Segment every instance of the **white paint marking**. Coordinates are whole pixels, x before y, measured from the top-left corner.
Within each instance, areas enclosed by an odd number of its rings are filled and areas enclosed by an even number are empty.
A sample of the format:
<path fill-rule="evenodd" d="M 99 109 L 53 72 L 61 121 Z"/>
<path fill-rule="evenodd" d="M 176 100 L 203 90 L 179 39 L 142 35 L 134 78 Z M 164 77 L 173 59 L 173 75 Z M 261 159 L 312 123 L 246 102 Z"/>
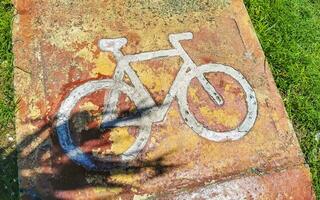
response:
<path fill-rule="evenodd" d="M 147 143 L 151 130 L 152 123 L 158 122 L 163 120 L 175 96 L 179 104 L 181 114 L 185 121 L 192 130 L 202 137 L 212 141 L 219 142 L 230 140 L 238 140 L 247 134 L 254 125 L 257 115 L 257 101 L 254 91 L 242 74 L 231 67 L 220 64 L 208 64 L 197 67 L 196 65 L 182 47 L 179 41 L 184 40 L 189 40 L 193 38 L 193 34 L 189 32 L 186 33 L 172 34 L 168 37 L 174 49 L 147 52 L 131 55 L 123 55 L 121 49 L 127 42 L 127 38 L 107 39 L 103 39 L 99 41 L 100 50 L 113 52 L 117 61 L 117 65 L 113 79 L 108 79 L 95 81 L 91 81 L 77 87 L 70 94 L 62 103 L 57 116 L 57 132 L 60 144 L 69 157 L 75 162 L 89 169 L 99 170 L 90 156 L 82 152 L 79 147 L 75 146 L 72 140 L 68 123 L 72 109 L 81 99 L 91 93 L 101 89 L 107 89 L 111 90 L 110 95 L 105 100 L 105 107 L 102 128 L 112 127 L 135 126 L 139 127 L 139 133 L 133 145 L 119 157 L 123 161 L 127 161 L 135 159 Z M 205 125 L 199 123 L 190 111 L 187 99 L 187 93 L 190 83 L 193 78 L 197 78 L 212 100 L 219 106 L 223 105 L 223 99 L 213 86 L 203 75 L 207 73 L 223 73 L 233 78 L 240 84 L 244 91 L 246 96 L 247 112 L 246 117 L 239 127 L 233 130 L 224 132 L 218 132 L 207 129 Z M 181 67 L 162 105 L 157 106 L 148 91 L 143 85 L 134 71 L 131 67 L 129 63 L 174 56 L 179 56 L 183 59 L 184 63 Z M 140 112 L 141 117 L 125 119 L 118 119 L 116 114 L 117 104 L 120 92 L 127 94 L 137 107 Z M 123 82 L 125 72 L 131 80 L 133 87 L 129 86 Z M 106 156 L 106 160 L 112 160 L 112 157 Z"/>

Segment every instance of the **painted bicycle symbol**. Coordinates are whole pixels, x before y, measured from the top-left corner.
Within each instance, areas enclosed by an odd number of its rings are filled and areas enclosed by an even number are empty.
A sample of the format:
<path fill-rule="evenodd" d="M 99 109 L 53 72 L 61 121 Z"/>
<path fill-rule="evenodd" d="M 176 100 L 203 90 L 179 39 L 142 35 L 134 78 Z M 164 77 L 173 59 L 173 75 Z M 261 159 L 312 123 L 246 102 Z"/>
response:
<path fill-rule="evenodd" d="M 153 123 L 163 121 L 170 106 L 175 98 L 178 103 L 181 115 L 187 125 L 196 133 L 200 136 L 214 142 L 220 142 L 230 140 L 238 140 L 247 134 L 254 125 L 257 115 L 257 102 L 255 92 L 242 74 L 238 71 L 229 66 L 211 63 L 199 66 L 194 63 L 180 44 L 180 40 L 192 40 L 193 34 L 189 32 L 184 33 L 174 34 L 169 35 L 169 40 L 173 48 L 171 49 L 147 52 L 131 55 L 123 55 L 121 49 L 127 42 L 127 38 L 105 39 L 99 40 L 99 46 L 102 51 L 112 52 L 116 59 L 117 65 L 112 79 L 108 79 L 89 81 L 72 90 L 68 97 L 63 101 L 57 115 L 57 119 L 56 130 L 61 147 L 71 160 L 89 170 L 101 170 L 101 166 L 96 163 L 90 154 L 84 153 L 72 140 L 70 127 L 68 122 L 71 115 L 71 111 L 82 98 L 89 95 L 94 92 L 102 89 L 106 89 L 110 90 L 108 97 L 105 100 L 102 124 L 102 128 L 113 127 L 125 127 L 134 126 L 140 128 L 136 139 L 129 149 L 116 158 L 122 162 L 127 162 L 135 159 L 139 153 L 146 145 L 151 132 L 151 127 Z M 203 88 L 209 95 L 211 100 L 217 105 L 223 105 L 224 101 L 222 97 L 205 77 L 205 73 L 223 73 L 231 77 L 240 84 L 246 96 L 246 100 L 247 112 L 245 118 L 237 128 L 224 132 L 219 132 L 208 129 L 205 125 L 200 123 L 190 111 L 187 99 L 188 88 L 192 79 L 196 78 L 201 84 Z M 129 63 L 174 56 L 181 56 L 183 63 L 169 91 L 164 100 L 162 105 L 157 105 L 132 68 Z M 118 118 L 116 110 L 118 100 L 121 92 L 127 95 L 134 103 L 138 110 L 146 107 L 151 108 L 147 111 L 142 113 L 139 118 L 135 117 L 123 119 Z M 123 79 L 126 72 L 131 81 L 132 85 L 126 84 Z M 107 158 L 113 160 L 113 156 Z"/>

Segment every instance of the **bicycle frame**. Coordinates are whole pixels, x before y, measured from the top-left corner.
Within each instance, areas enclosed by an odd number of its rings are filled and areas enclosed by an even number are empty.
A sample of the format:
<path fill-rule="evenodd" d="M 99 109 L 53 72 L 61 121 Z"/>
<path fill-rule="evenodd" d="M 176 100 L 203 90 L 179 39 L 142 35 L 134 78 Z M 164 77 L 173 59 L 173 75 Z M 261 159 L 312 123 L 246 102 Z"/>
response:
<path fill-rule="evenodd" d="M 125 162 L 135 159 L 147 143 L 153 123 L 163 121 L 172 102 L 176 98 L 178 102 L 181 116 L 189 127 L 200 136 L 211 141 L 220 142 L 231 140 L 238 140 L 247 134 L 254 125 L 257 115 L 257 103 L 255 92 L 242 74 L 231 67 L 226 65 L 209 63 L 198 67 L 196 65 L 184 50 L 179 41 L 192 39 L 192 33 L 182 33 L 178 34 L 170 34 L 169 39 L 173 47 L 172 49 L 141 53 L 133 55 L 123 55 L 120 50 L 127 42 L 126 38 L 110 39 L 101 39 L 99 45 L 103 51 L 109 51 L 113 53 L 117 61 L 117 65 L 112 79 L 93 80 L 80 85 L 70 92 L 69 96 L 62 102 L 57 114 L 57 119 L 56 128 L 60 144 L 63 149 L 72 160 L 90 170 L 103 170 L 108 168 L 100 169 L 91 156 L 83 152 L 78 146 L 74 144 L 69 126 L 69 121 L 73 107 L 84 97 L 100 89 L 110 89 L 110 93 L 105 100 L 105 108 L 101 128 L 134 126 L 139 127 L 139 133 L 134 143 L 125 152 L 120 155 L 115 157 L 111 155 L 104 157 L 104 160 L 120 159 Z M 246 95 L 245 100 L 247 104 L 247 113 L 245 118 L 237 128 L 222 132 L 218 132 L 209 129 L 202 124 L 198 122 L 189 109 L 187 100 L 188 86 L 193 78 L 197 78 L 205 91 L 209 94 L 210 98 L 218 105 L 223 105 L 223 99 L 203 75 L 210 72 L 217 73 L 222 72 L 236 80 L 242 87 Z M 149 93 L 143 85 L 134 71 L 130 66 L 131 62 L 136 62 L 160 58 L 172 57 L 173 56 L 179 56 L 183 59 L 183 63 L 162 105 L 157 106 Z M 119 98 L 120 92 L 123 92 L 135 103 L 141 116 L 136 116 L 124 118 L 118 118 L 117 113 L 117 105 Z M 125 83 L 123 80 L 125 73 L 129 76 L 133 87 Z M 141 113 L 142 109 L 146 110 Z"/>
<path fill-rule="evenodd" d="M 144 113 L 143 117 L 148 119 L 150 123 L 159 122 L 163 120 L 172 102 L 176 96 L 180 83 L 186 76 L 189 70 L 192 71 L 197 67 L 178 41 L 185 40 L 189 40 L 193 38 L 193 34 L 189 32 L 186 33 L 174 34 L 169 35 L 169 40 L 173 47 L 172 49 L 162 50 L 151 52 L 145 52 L 133 55 L 123 55 L 120 48 L 128 42 L 125 38 L 111 39 L 101 39 L 99 45 L 101 50 L 106 51 L 110 51 L 114 54 L 117 61 L 117 64 L 113 79 L 117 81 L 122 81 L 125 73 L 128 75 L 134 87 L 145 100 L 144 105 L 148 108 L 150 108 L 149 112 Z M 161 106 L 156 106 L 156 104 L 137 76 L 133 69 L 131 68 L 130 63 L 144 61 L 159 58 L 173 57 L 175 56 L 179 56 L 183 59 L 183 63 L 170 89 Z M 119 91 L 113 90 L 105 103 L 106 107 L 103 122 L 103 127 L 107 127 L 111 125 L 108 121 L 113 121 L 117 120 L 115 109 L 116 109 L 116 103 L 119 97 Z M 223 99 L 211 85 L 205 77 L 201 74 L 196 76 L 214 102 L 218 105 L 223 105 Z M 118 126 L 131 126 L 140 124 L 141 119 L 132 119 L 123 121 L 120 120 L 116 123 L 111 124 Z"/>

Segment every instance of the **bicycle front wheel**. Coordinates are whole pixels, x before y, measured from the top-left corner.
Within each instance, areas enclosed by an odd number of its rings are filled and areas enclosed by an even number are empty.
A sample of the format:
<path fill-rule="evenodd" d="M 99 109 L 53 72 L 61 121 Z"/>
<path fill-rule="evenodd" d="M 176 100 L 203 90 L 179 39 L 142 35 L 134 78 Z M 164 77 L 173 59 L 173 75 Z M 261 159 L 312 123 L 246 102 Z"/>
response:
<path fill-rule="evenodd" d="M 181 114 L 188 126 L 200 136 L 209 140 L 219 142 L 230 140 L 238 140 L 245 136 L 249 132 L 253 126 L 257 117 L 258 108 L 256 96 L 254 91 L 251 86 L 242 74 L 236 70 L 231 67 L 225 65 L 219 64 L 207 64 L 196 68 L 188 73 L 186 78 L 181 85 L 181 89 L 179 91 L 177 95 Z M 235 127 L 229 130 L 215 130 L 212 128 L 208 128 L 208 125 L 205 125 L 203 121 L 199 120 L 195 117 L 195 114 L 191 111 L 189 102 L 188 101 L 188 90 L 190 86 L 191 81 L 196 78 L 210 73 L 219 74 L 223 73 L 223 76 L 227 76 L 240 86 L 244 95 L 246 111 L 241 122 Z M 207 88 L 201 85 L 204 90 Z M 211 95 L 208 91 L 206 95 Z M 232 110 L 232 112 L 237 112 L 236 110 Z M 229 120 L 227 115 L 226 120 Z M 224 97 L 228 99 L 228 96 Z"/>

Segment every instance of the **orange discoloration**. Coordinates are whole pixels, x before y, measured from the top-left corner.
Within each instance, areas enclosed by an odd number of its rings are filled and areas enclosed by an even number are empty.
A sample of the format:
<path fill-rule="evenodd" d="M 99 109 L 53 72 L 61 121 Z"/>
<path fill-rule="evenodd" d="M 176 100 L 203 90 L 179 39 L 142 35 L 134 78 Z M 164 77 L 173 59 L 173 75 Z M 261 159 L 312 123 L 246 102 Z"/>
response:
<path fill-rule="evenodd" d="M 17 9 L 18 14 L 20 14 L 20 15 L 28 13 L 33 7 L 32 3 L 34 2 L 31 0 L 14 0 L 16 11 Z"/>

